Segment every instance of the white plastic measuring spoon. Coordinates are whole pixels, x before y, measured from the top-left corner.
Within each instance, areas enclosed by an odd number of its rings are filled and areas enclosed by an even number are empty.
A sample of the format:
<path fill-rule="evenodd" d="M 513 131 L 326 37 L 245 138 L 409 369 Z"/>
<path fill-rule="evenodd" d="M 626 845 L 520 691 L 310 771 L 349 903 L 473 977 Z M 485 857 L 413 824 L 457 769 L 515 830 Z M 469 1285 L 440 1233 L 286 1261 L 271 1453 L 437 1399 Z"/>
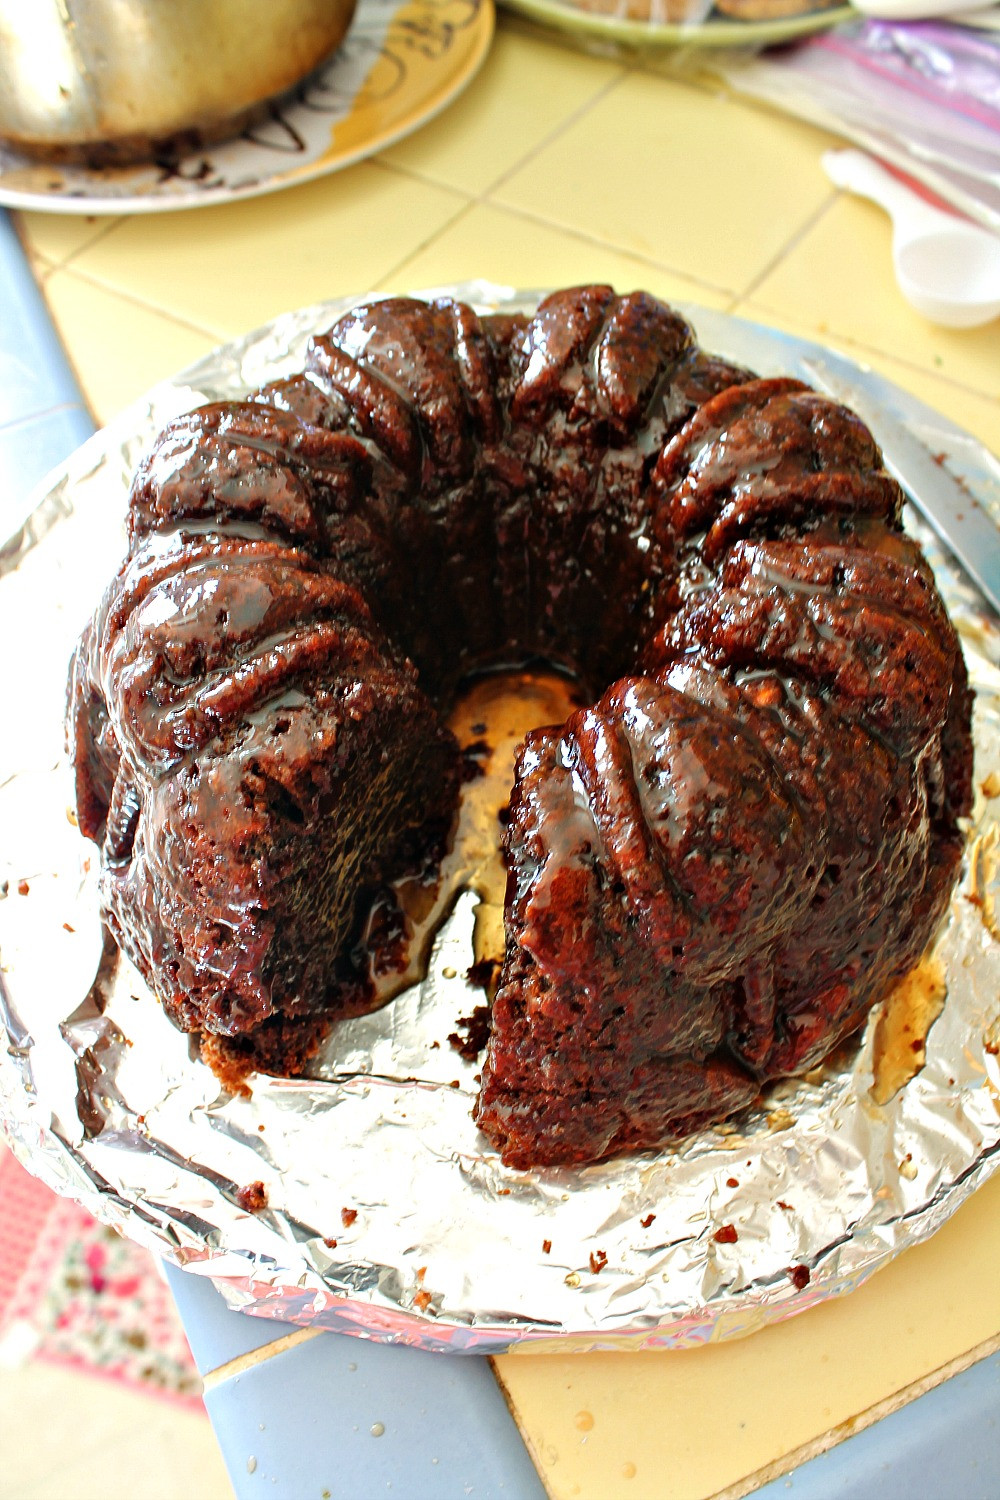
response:
<path fill-rule="evenodd" d="M 854 7 L 862 13 L 880 19 L 899 20 L 927 19 L 962 12 L 974 13 L 981 9 L 987 10 L 993 8 L 988 4 L 981 4 L 976 0 L 852 0 Z"/>
<path fill-rule="evenodd" d="M 864 152 L 852 149 L 825 152 L 821 163 L 833 184 L 874 200 L 890 213 L 893 223 L 893 260 L 896 279 L 905 299 L 931 322 L 950 327 L 974 327 L 988 322 L 1000 314 L 1000 236 L 928 205 Z"/>

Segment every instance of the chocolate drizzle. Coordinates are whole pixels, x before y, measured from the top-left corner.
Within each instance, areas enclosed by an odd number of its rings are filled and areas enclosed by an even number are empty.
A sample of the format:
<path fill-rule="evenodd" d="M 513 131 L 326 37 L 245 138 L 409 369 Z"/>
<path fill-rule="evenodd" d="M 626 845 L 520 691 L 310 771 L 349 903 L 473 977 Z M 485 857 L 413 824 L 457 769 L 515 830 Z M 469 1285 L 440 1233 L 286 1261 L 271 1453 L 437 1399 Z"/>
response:
<path fill-rule="evenodd" d="M 686 323 L 653 298 L 592 287 L 553 294 L 532 317 L 479 317 L 462 304 L 393 298 L 357 307 L 312 345 L 305 372 L 230 406 L 209 406 L 171 423 L 137 473 L 130 500 L 130 553 L 83 640 L 73 669 L 72 716 L 81 828 L 104 843 L 103 897 L 113 932 L 184 1028 L 248 1039 L 269 1019 L 323 1016 L 340 956 L 356 938 L 366 892 L 420 863 L 451 817 L 461 772 L 457 748 L 438 715 L 468 671 L 538 657 L 574 672 L 595 700 L 561 724 L 529 735 L 516 770 L 507 830 L 507 940 L 477 1118 L 511 1165 L 581 1161 L 648 1145 L 749 1102 L 765 1080 L 808 1067 L 857 1024 L 931 937 L 953 883 L 970 783 L 969 704 L 960 651 L 919 550 L 900 531 L 901 494 L 855 416 L 793 380 L 762 380 L 700 352 Z"/>

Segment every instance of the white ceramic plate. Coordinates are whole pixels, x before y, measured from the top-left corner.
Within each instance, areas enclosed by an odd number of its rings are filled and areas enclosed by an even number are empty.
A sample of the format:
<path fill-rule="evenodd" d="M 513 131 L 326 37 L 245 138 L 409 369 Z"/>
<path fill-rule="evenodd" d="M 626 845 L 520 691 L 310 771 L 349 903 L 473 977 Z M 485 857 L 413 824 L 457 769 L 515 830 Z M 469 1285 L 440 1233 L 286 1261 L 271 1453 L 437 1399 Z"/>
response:
<path fill-rule="evenodd" d="M 182 157 L 145 164 L 104 168 L 43 164 L 0 145 L 0 203 L 16 208 L 75 214 L 151 212 L 211 205 L 273 192 L 352 165 L 417 129 L 445 108 L 471 81 L 488 51 L 494 28 L 493 0 L 360 0 L 350 31 L 330 62 L 307 80 L 261 124 L 216 147 Z"/>

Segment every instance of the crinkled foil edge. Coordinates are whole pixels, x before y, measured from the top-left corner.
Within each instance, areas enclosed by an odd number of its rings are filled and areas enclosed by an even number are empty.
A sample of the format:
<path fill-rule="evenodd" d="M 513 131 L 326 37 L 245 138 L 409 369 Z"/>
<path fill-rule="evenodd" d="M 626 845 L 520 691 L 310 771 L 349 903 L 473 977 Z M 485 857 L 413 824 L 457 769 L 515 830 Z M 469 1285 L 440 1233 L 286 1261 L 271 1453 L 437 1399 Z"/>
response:
<path fill-rule="evenodd" d="M 665 1151 L 581 1169 L 526 1173 L 504 1169 L 470 1121 L 476 1069 L 446 1046 L 447 1031 L 483 997 L 465 981 L 477 897 L 462 892 L 438 934 L 426 980 L 378 1014 L 342 1024 L 313 1079 L 254 1079 L 251 1097 L 230 1097 L 167 1022 L 134 969 L 120 964 L 102 1002 L 94 982 L 102 955 L 96 900 L 96 854 L 72 826 L 72 789 L 61 736 L 65 669 L 75 637 L 122 553 L 125 491 L 137 460 L 167 418 L 204 400 L 228 398 L 299 368 L 306 340 L 358 298 L 287 314 L 159 386 L 83 447 L 45 482 L 26 524 L 0 548 L 0 608 L 9 665 L 4 668 L 12 724 L 0 753 L 0 882 L 0 1011 L 7 1039 L 0 1061 L 0 1108 L 14 1152 L 38 1176 L 153 1252 L 212 1279 L 235 1309 L 442 1352 L 678 1348 L 738 1336 L 850 1291 L 893 1257 L 932 1234 L 995 1169 L 1000 1151 L 1000 946 L 996 912 L 1000 778 L 1000 633 L 995 619 L 928 530 L 911 516 L 962 636 L 976 693 L 976 802 L 963 872 L 934 954 L 947 980 L 947 1000 L 928 1037 L 925 1066 L 890 1102 L 872 1100 L 874 1027 L 806 1078 L 777 1085 L 752 1111 Z M 876 435 L 886 446 L 900 427 L 919 439 L 1000 520 L 1000 465 L 976 440 L 874 374 L 852 365 L 852 382 L 885 418 Z M 771 374 L 804 372 L 816 346 L 700 308 L 685 308 L 705 346 Z M 539 294 L 476 283 L 442 289 L 486 308 L 532 306 Z M 242 1206 L 247 1185 L 260 1182 L 267 1204 L 254 1213 Z"/>

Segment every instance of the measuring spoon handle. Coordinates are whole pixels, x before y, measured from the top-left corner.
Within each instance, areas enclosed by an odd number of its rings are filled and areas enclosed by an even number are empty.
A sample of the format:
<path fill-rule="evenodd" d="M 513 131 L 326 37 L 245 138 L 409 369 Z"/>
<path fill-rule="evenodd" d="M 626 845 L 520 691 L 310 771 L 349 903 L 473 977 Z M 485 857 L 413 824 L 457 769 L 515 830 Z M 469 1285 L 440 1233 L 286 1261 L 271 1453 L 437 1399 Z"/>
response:
<path fill-rule="evenodd" d="M 909 189 L 866 153 L 855 149 L 829 151 L 823 154 L 822 165 L 827 175 L 835 185 L 875 201 L 889 213 L 897 230 L 937 222 L 943 217 L 939 211 L 925 204 Z"/>

